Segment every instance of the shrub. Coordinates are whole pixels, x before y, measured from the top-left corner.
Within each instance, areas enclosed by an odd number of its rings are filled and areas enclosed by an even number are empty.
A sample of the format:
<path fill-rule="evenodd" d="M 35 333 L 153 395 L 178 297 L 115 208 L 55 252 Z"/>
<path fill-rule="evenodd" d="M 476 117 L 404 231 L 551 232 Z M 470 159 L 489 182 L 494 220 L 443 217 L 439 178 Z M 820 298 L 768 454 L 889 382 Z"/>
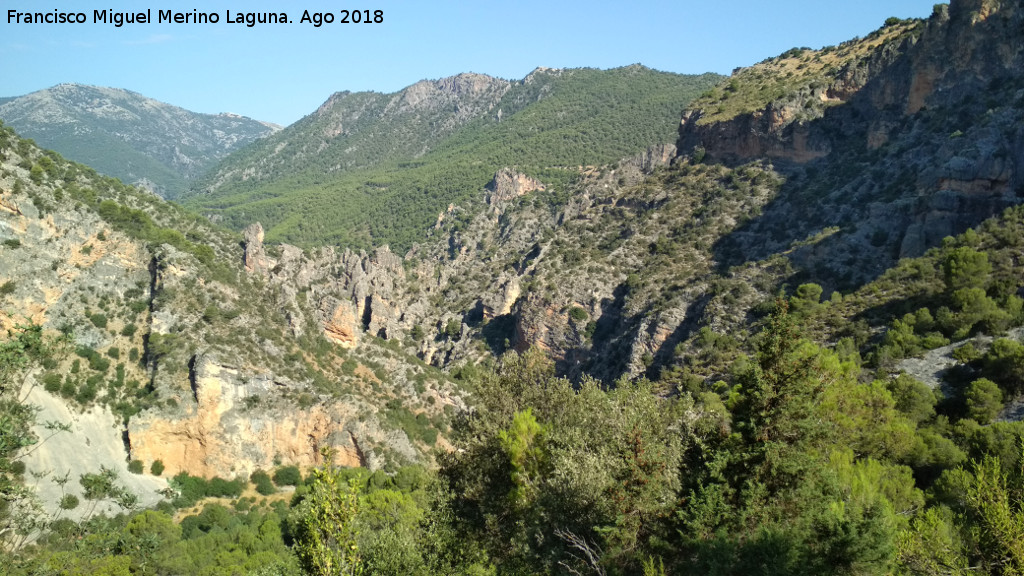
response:
<path fill-rule="evenodd" d="M 20 247 L 21 243 L 19 239 L 8 239 L 3 241 L 3 245 L 8 248 L 15 249 Z"/>
<path fill-rule="evenodd" d="M 295 486 L 301 482 L 301 473 L 297 466 L 284 466 L 276 470 L 273 476 L 273 482 L 278 486 L 286 486 L 284 485 Z"/>
<path fill-rule="evenodd" d="M 121 335 L 127 337 L 132 337 L 136 332 L 137 328 L 135 324 L 131 323 L 124 326 L 120 332 Z"/>
<path fill-rule="evenodd" d="M 254 484 L 258 493 L 265 496 L 276 493 L 276 489 L 273 484 L 269 475 L 265 472 L 261 470 L 255 470 L 250 476 L 250 482 Z"/>
<path fill-rule="evenodd" d="M 448 338 L 454 341 L 458 341 L 461 336 L 461 322 L 454 318 L 449 319 L 445 327 L 444 332 Z"/>
<path fill-rule="evenodd" d="M 970 383 L 965 395 L 965 402 L 968 414 L 971 418 L 982 424 L 987 424 L 997 417 L 1003 407 L 1003 393 L 996 384 L 990 380 L 982 378 Z"/>
<path fill-rule="evenodd" d="M 97 314 L 90 315 L 89 318 L 92 324 L 98 328 L 107 328 L 107 318 L 104 314 L 100 313 L 95 313 Z"/>
<path fill-rule="evenodd" d="M 128 469 L 130 473 L 137 474 L 142 474 L 144 470 L 144 466 L 142 461 L 136 459 L 130 461 L 128 465 Z"/>
<path fill-rule="evenodd" d="M 0 285 L 0 296 L 12 294 L 16 289 L 16 285 L 14 281 L 8 281 Z"/>
<path fill-rule="evenodd" d="M 60 499 L 59 507 L 63 510 L 72 510 L 78 507 L 79 503 L 79 498 L 73 494 L 66 494 Z"/>
<path fill-rule="evenodd" d="M 69 399 L 75 396 L 77 392 L 77 388 L 74 382 L 73 382 L 68 378 L 61 387 L 60 390 L 60 395 L 65 398 Z"/>
<path fill-rule="evenodd" d="M 239 480 L 229 481 L 218 477 L 214 477 L 209 481 L 206 495 L 210 497 L 224 497 L 231 498 L 240 496 L 245 486 L 244 480 Z"/>
<path fill-rule="evenodd" d="M 62 378 L 60 374 L 51 372 L 44 375 L 43 380 L 45 390 L 51 394 L 55 394 L 59 392 L 62 384 Z"/>
<path fill-rule="evenodd" d="M 586 320 L 589 316 L 587 312 L 583 307 L 575 306 L 570 309 L 569 313 L 569 317 L 574 321 L 579 322 Z"/>
<path fill-rule="evenodd" d="M 110 361 L 102 357 L 97 353 L 93 351 L 93 355 L 89 359 L 89 364 L 92 369 L 98 372 L 105 372 L 109 369 Z"/>
<path fill-rule="evenodd" d="M 212 304 L 204 310 L 202 317 L 205 322 L 209 324 L 213 324 L 221 318 L 221 313 L 218 307 Z"/>
<path fill-rule="evenodd" d="M 155 460 L 152 464 L 150 470 L 152 475 L 157 476 L 161 476 L 165 469 L 165 466 L 162 460 Z"/>
<path fill-rule="evenodd" d="M 953 358 L 964 364 L 970 363 L 981 358 L 983 354 L 970 342 L 954 350 L 951 354 Z"/>
<path fill-rule="evenodd" d="M 914 423 L 920 423 L 928 420 L 935 416 L 935 405 L 937 400 L 933 390 L 923 383 L 906 374 L 901 373 L 898 377 L 889 382 L 888 388 L 895 402 L 895 407 L 910 418 Z"/>

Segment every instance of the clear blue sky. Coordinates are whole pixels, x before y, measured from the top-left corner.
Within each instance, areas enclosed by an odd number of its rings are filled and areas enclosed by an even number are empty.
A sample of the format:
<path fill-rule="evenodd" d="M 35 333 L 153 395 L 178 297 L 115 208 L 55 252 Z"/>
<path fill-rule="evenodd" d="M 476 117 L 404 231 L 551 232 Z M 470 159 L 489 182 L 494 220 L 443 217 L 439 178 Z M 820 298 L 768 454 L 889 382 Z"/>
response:
<path fill-rule="evenodd" d="M 396 91 L 419 80 L 472 72 L 519 80 L 537 66 L 607 68 L 639 63 L 660 70 L 684 73 L 729 72 L 801 45 L 816 48 L 870 33 L 888 17 L 928 17 L 935 0 L 785 0 L 661 1 L 632 4 L 607 1 L 416 1 L 366 0 L 360 2 L 216 0 L 203 2 L 90 0 L 61 1 L 7 0 L 0 15 L 0 96 L 17 96 L 65 82 L 125 88 L 196 112 L 231 112 L 286 125 L 315 110 L 333 92 L 344 90 Z M 137 24 L 120 27 L 92 23 L 93 10 L 136 11 L 151 8 L 153 16 L 171 6 L 180 11 L 200 10 L 219 13 L 220 24 Z M 337 11 L 346 5 L 384 11 L 383 24 L 335 24 L 318 27 L 298 23 L 303 11 Z M 88 24 L 8 24 L 6 10 L 51 12 L 55 9 L 87 13 Z M 246 26 L 226 23 L 225 11 L 240 9 L 256 12 L 287 12 L 294 24 Z"/>

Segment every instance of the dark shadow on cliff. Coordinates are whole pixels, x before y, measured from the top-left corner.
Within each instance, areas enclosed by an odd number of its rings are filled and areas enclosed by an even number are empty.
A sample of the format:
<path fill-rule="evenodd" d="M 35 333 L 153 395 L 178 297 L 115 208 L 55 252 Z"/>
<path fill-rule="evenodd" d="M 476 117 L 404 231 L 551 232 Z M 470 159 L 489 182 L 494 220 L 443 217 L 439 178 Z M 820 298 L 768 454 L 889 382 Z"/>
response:
<path fill-rule="evenodd" d="M 604 298 L 600 304 L 601 312 L 596 319 L 589 347 L 580 347 L 567 350 L 564 357 L 556 363 L 556 372 L 577 383 L 585 374 L 609 384 L 618 378 L 626 369 L 632 344 L 631 338 L 638 320 L 639 316 L 623 316 L 628 290 L 626 284 L 621 284 L 614 289 L 611 298 Z"/>
<path fill-rule="evenodd" d="M 722 274 L 732 267 L 784 253 L 798 273 L 785 281 L 791 285 L 813 280 L 827 288 L 848 291 L 873 280 L 903 257 L 914 257 L 939 244 L 945 236 L 959 234 L 1021 200 L 1017 191 L 1024 191 L 1024 180 L 1018 167 L 1024 166 L 1024 136 L 1016 91 L 1024 85 L 1022 78 L 969 79 L 961 85 L 939 87 L 927 107 L 908 115 L 906 109 L 915 72 L 909 55 L 902 55 L 889 64 L 844 103 L 827 108 L 821 117 L 798 126 L 802 133 L 826 155 L 802 164 L 780 158 L 768 158 L 786 181 L 760 213 L 718 239 L 711 249 Z M 735 167 L 765 158 L 744 158 L 718 153 L 710 146 L 704 161 Z M 680 151 L 687 154 L 686 143 L 693 150 L 694 132 L 683 129 L 680 135 Z M 792 145 L 796 121 L 781 133 L 782 142 Z"/>
<path fill-rule="evenodd" d="M 515 316 L 512 314 L 506 314 L 495 317 L 485 324 L 481 330 L 481 335 L 489 348 L 495 357 L 499 357 L 512 348 L 511 343 L 515 337 Z"/>
<path fill-rule="evenodd" d="M 676 354 L 675 350 L 677 345 L 690 339 L 700 327 L 699 321 L 703 316 L 706 307 L 713 297 L 711 293 L 705 293 L 692 302 L 687 307 L 683 321 L 679 325 L 660 346 L 653 356 L 653 360 L 646 373 L 647 377 L 652 380 L 659 380 L 663 369 L 674 364 Z"/>

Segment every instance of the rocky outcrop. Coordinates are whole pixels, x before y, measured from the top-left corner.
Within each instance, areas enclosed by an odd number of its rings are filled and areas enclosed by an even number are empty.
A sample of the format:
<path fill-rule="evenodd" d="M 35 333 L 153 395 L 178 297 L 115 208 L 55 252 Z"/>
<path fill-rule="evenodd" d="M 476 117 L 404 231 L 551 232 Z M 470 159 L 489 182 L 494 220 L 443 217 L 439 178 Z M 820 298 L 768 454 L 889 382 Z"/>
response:
<path fill-rule="evenodd" d="M 805 163 L 828 155 L 831 148 L 827 139 L 812 131 L 811 127 L 805 120 L 796 120 L 798 106 L 772 103 L 764 110 L 749 114 L 725 123 L 717 123 L 705 126 L 700 125 L 701 112 L 695 110 L 687 111 L 682 118 L 680 144 L 682 149 L 709 155 L 709 159 L 736 163 L 755 158 L 768 158 L 799 163 Z"/>
<path fill-rule="evenodd" d="M 763 108 L 745 111 L 725 121 L 704 121 L 709 111 L 695 107 L 684 114 L 680 129 L 679 147 L 682 154 L 692 155 L 697 151 L 707 159 L 739 164 L 759 157 L 802 164 L 829 155 L 836 139 L 849 137 L 850 130 L 842 124 L 867 119 L 871 124 L 865 145 L 873 150 L 889 140 L 885 126 L 897 126 L 899 117 L 912 115 L 930 106 L 950 106 L 990 88 L 989 83 L 1018 74 L 1024 60 L 1021 38 L 1021 11 L 1012 4 L 990 0 L 953 0 L 947 9 L 939 4 L 930 20 L 917 24 L 900 24 L 844 46 L 854 55 L 839 64 L 839 69 L 819 77 L 808 74 L 804 85 L 787 78 L 798 70 L 785 68 L 785 58 L 736 72 L 734 78 L 758 78 L 749 89 L 771 90 L 771 82 L 789 86 L 787 95 L 768 102 Z M 835 50 L 815 53 L 816 61 L 834 56 Z M 813 68 L 813 61 L 805 56 L 799 68 Z"/>
<path fill-rule="evenodd" d="M 490 110 L 511 86 L 510 82 L 484 75 L 471 73 L 464 73 L 438 80 L 426 80 L 418 82 L 406 88 L 392 97 L 385 108 L 384 114 L 402 114 L 421 111 L 434 111 L 454 106 L 455 114 L 449 121 L 452 125 L 459 124 L 476 115 L 482 110 Z"/>
<path fill-rule="evenodd" d="M 22 214 L 16 203 L 5 195 L 0 193 L 0 210 L 4 211 L 11 215 L 16 216 L 21 216 Z"/>
<path fill-rule="evenodd" d="M 324 327 L 324 334 L 327 339 L 344 348 L 353 348 L 358 344 L 359 336 L 363 330 L 358 318 L 356 309 L 350 301 L 325 297 L 321 304 L 321 312 L 325 318 Z"/>
<path fill-rule="evenodd" d="M 623 163 L 634 166 L 644 173 L 651 173 L 655 168 L 668 165 L 676 156 L 678 151 L 675 144 L 659 144 L 648 147 L 644 152 L 637 156 L 629 159 Z"/>
<path fill-rule="evenodd" d="M 184 470 L 194 475 L 230 477 L 248 474 L 257 469 L 272 469 L 276 462 L 287 462 L 302 466 L 312 466 L 319 463 L 321 446 L 337 450 L 336 462 L 347 467 L 372 464 L 372 455 L 361 452 L 359 439 L 368 433 L 367 426 L 358 422 L 358 408 L 338 403 L 324 405 L 318 403 L 306 408 L 281 405 L 277 396 L 288 385 L 268 375 L 248 375 L 236 368 L 221 363 L 206 353 L 193 358 L 190 378 L 194 402 L 187 406 L 182 417 L 170 418 L 165 414 L 149 412 L 132 419 L 128 428 L 131 457 L 149 464 L 160 459 L 166 467 L 168 476 Z"/>
<path fill-rule="evenodd" d="M 493 319 L 498 316 L 509 314 L 521 294 L 521 287 L 518 277 L 506 274 L 496 282 L 501 288 L 481 298 L 481 305 L 483 314 L 483 318 L 485 322 Z"/>
<path fill-rule="evenodd" d="M 262 276 L 267 276 L 270 266 L 263 246 L 264 236 L 264 231 L 260 223 L 256 222 L 246 228 L 243 232 L 243 249 L 244 247 L 243 259 L 244 265 L 247 272 L 258 274 Z"/>
<path fill-rule="evenodd" d="M 496 173 L 494 177 L 486 187 L 487 192 L 486 200 L 494 213 L 500 213 L 508 202 L 534 191 L 542 191 L 546 189 L 541 182 L 508 168 L 504 168 Z"/>
<path fill-rule="evenodd" d="M 244 261 L 247 272 L 261 275 L 272 285 L 278 287 L 284 296 L 283 306 L 287 308 L 295 326 L 303 326 L 302 312 L 296 302 L 297 291 L 306 289 L 314 300 L 314 321 L 322 326 L 326 338 L 348 349 L 358 344 L 360 333 L 365 332 L 384 338 L 393 338 L 417 320 L 415 301 L 405 298 L 405 272 L 402 258 L 385 246 L 379 248 L 371 255 L 346 249 L 339 254 L 333 248 L 327 247 L 308 253 L 296 247 L 285 244 L 278 245 L 279 256 L 275 261 L 269 258 L 263 245 L 263 232 L 260 223 L 253 223 L 244 232 Z"/>

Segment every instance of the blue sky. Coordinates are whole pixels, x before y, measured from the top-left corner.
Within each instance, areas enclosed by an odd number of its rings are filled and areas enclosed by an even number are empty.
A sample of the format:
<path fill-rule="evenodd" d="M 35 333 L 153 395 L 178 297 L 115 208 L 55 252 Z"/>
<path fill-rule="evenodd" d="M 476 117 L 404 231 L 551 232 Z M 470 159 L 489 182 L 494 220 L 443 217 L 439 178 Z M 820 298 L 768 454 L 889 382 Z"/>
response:
<path fill-rule="evenodd" d="M 485 1 L 398 2 L 387 0 L 357 2 L 216 0 L 202 2 L 89 0 L 64 1 L 8 0 L 0 14 L 0 96 L 21 95 L 66 81 L 124 88 L 201 113 L 231 112 L 286 125 L 313 111 L 334 92 L 344 90 L 395 91 L 422 79 L 472 72 L 519 80 L 537 66 L 610 68 L 635 63 L 666 71 L 685 73 L 717 72 L 725 74 L 797 46 L 817 48 L 868 34 L 889 17 L 928 17 L 935 0 L 782 0 L 662 1 L 631 4 L 599 0 L 588 2 L 550 0 L 501 3 Z M 191 12 L 193 8 L 219 13 L 220 24 L 137 24 L 120 27 L 92 23 L 92 10 L 135 11 L 151 9 L 155 20 L 159 8 Z M 345 5 L 383 11 L 383 24 L 334 24 L 317 27 L 298 23 L 303 11 L 337 13 Z M 90 20 L 85 24 L 8 24 L 6 10 L 50 12 L 54 10 L 84 12 Z M 248 26 L 225 23 L 227 10 L 236 15 L 239 9 L 249 12 L 288 12 L 293 24 Z"/>

